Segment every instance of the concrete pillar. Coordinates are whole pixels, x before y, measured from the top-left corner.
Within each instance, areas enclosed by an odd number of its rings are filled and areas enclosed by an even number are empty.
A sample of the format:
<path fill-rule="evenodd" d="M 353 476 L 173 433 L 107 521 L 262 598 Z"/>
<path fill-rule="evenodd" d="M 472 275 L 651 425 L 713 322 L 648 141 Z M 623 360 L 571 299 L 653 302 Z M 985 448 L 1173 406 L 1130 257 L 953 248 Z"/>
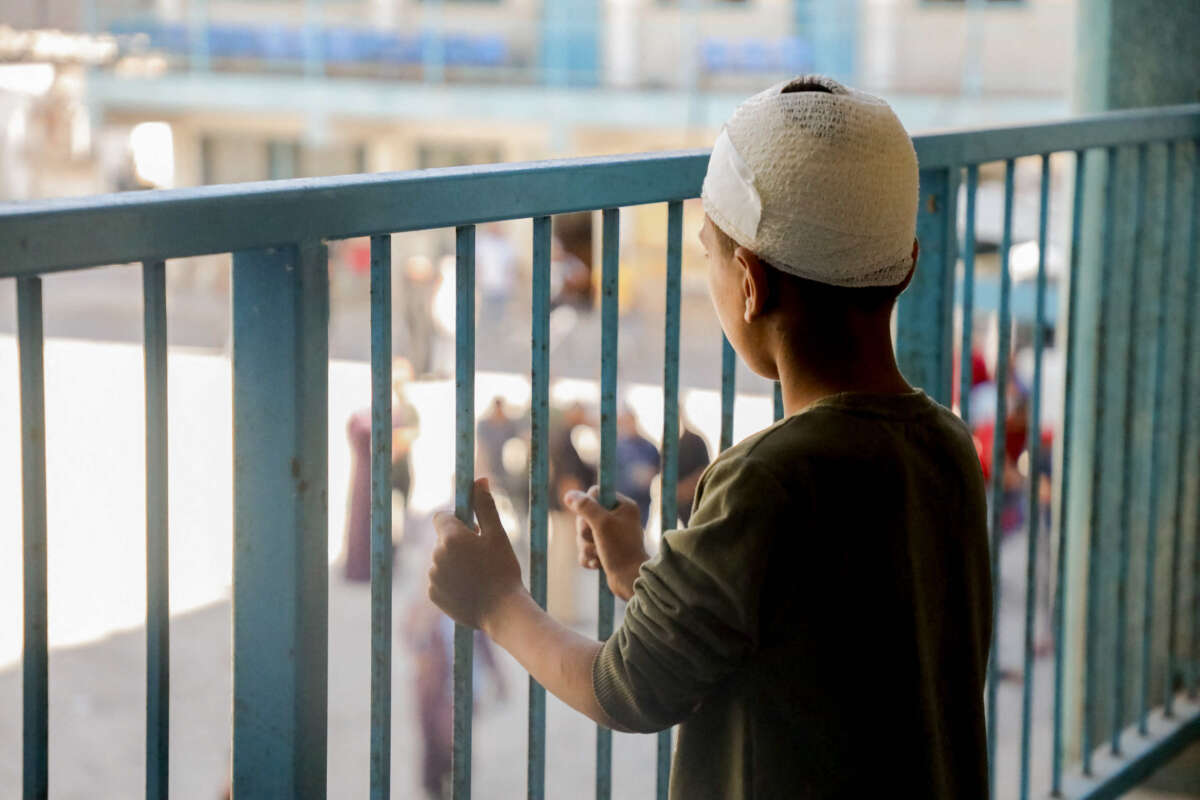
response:
<path fill-rule="evenodd" d="M 794 29 L 797 36 L 807 40 L 812 48 L 814 71 L 829 75 L 852 84 L 857 82 L 856 46 L 858 39 L 858 25 L 861 9 L 859 0 L 793 0 Z"/>
<path fill-rule="evenodd" d="M 643 44 L 640 32 L 642 25 L 642 0 L 607 0 L 605 26 L 606 39 L 605 60 L 606 84 L 618 88 L 635 88 L 639 81 L 639 60 Z"/>
<path fill-rule="evenodd" d="M 1114 623 L 1117 559 L 1124 458 L 1132 458 L 1132 508 L 1125 657 L 1124 725 L 1136 718 L 1139 697 L 1147 509 L 1149 502 L 1152 379 L 1156 361 L 1155 338 L 1160 307 L 1173 330 L 1184 311 L 1181 291 L 1172 292 L 1163 305 L 1157 301 L 1165 234 L 1174 237 L 1171 286 L 1183 286 L 1183 215 L 1190 207 L 1190 192 L 1179 177 L 1192 173 L 1192 147 L 1180 147 L 1173 176 L 1166 175 L 1165 147 L 1159 143 L 1148 150 L 1144 238 L 1136 277 L 1142 300 L 1131 315 L 1129 304 L 1135 265 L 1133 219 L 1137 148 L 1123 148 L 1118 156 L 1111 246 L 1112 283 L 1102 287 L 1098 278 L 1104 247 L 1104 186 L 1109 166 L 1103 149 L 1088 153 L 1077 300 L 1078 332 L 1072 348 L 1075 380 L 1071 458 L 1067 577 L 1065 744 L 1068 764 L 1081 757 L 1085 671 L 1085 638 L 1089 558 L 1100 558 L 1097 601 L 1100 617 L 1092 747 L 1107 746 L 1112 728 L 1116 648 Z M 1078 12 L 1074 110 L 1082 113 L 1200 101 L 1200 5 L 1193 0 L 1079 0 Z M 1175 495 L 1173 482 L 1165 482 L 1160 494 L 1156 593 L 1152 647 L 1150 707 L 1161 705 L 1165 683 L 1162 653 L 1165 648 L 1171 532 Z M 1134 339 L 1132 447 L 1123 447 L 1123 423 L 1126 410 L 1126 359 L 1131 335 Z M 1100 493 L 1093 517 L 1093 461 L 1097 398 L 1103 398 Z M 1176 440 L 1180 398 L 1177 390 L 1166 395 L 1162 443 Z M 1168 338 L 1167 387 L 1179 387 L 1179 335 Z M 1168 187 L 1175 192 L 1175 229 L 1164 234 L 1163 206 Z M 1174 475 L 1176 447 L 1164 447 L 1162 473 Z M 1100 320 L 1102 292 L 1108 293 L 1109 317 Z M 1089 530 L 1095 522 L 1097 546 L 1089 553 Z M 1104 353 L 1098 353 L 1100 327 L 1104 327 Z M 1192 545 L 1184 543 L 1185 564 Z M 1184 570 L 1183 587 L 1191 585 Z M 1184 526 L 1190 537 L 1195 524 Z"/>
<path fill-rule="evenodd" d="M 601 0 L 543 0 L 542 9 L 540 63 L 543 81 L 549 86 L 591 86 L 600 82 L 603 59 L 602 48 L 604 37 Z"/>

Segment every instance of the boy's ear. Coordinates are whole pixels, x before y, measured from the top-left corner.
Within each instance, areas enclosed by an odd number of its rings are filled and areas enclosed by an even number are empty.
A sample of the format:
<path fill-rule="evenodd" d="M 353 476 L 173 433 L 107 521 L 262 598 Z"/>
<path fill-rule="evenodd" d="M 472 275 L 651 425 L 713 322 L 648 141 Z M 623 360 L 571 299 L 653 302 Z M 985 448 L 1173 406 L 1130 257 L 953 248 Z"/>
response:
<path fill-rule="evenodd" d="M 756 254 L 744 247 L 738 246 L 734 253 L 734 261 L 741 274 L 741 283 L 744 305 L 743 319 L 749 324 L 767 308 L 769 290 L 765 267 Z"/>

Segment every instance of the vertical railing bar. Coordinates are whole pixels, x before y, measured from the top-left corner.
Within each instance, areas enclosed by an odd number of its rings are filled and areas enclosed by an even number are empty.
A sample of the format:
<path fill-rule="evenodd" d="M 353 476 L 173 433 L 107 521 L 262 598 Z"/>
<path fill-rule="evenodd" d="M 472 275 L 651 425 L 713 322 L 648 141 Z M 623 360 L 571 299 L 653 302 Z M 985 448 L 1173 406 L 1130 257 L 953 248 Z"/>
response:
<path fill-rule="evenodd" d="M 603 209 L 601 305 L 602 340 L 601 349 L 601 414 L 600 502 L 608 509 L 616 506 L 615 478 L 617 364 L 618 346 L 619 208 Z M 598 724 L 596 743 L 596 800 L 608 800 L 611 796 L 612 731 Z M 605 641 L 613 632 L 614 600 L 605 575 L 601 569 L 598 582 L 598 637 Z"/>
<path fill-rule="evenodd" d="M 673 201 L 668 204 L 665 325 L 664 336 L 664 366 L 661 505 L 661 530 L 663 534 L 677 526 L 679 518 L 677 504 L 678 472 L 678 456 L 680 437 L 679 410 L 679 371 L 680 353 L 682 233 L 683 211 L 682 201 Z M 656 797 L 660 800 L 667 800 L 671 762 L 672 732 L 668 728 L 657 735 L 657 766 Z"/>
<path fill-rule="evenodd" d="M 386 800 L 390 797 L 392 620 L 392 485 L 391 478 L 393 421 L 391 351 L 391 236 L 373 235 L 370 240 L 371 362 L 372 402 L 371 425 L 371 537 L 370 548 L 371 598 L 370 733 L 369 789 L 371 800 Z"/>
<path fill-rule="evenodd" d="M 549 489 L 549 319 L 550 283 L 551 219 L 544 215 L 533 220 L 532 330 L 530 436 L 530 585 L 534 600 L 542 608 L 546 608 Z M 530 676 L 529 683 L 527 796 L 529 800 L 543 800 L 545 792 L 546 721 L 546 690 Z"/>
<path fill-rule="evenodd" d="M 1186 277 L 1183 302 L 1181 356 L 1182 391 L 1180 395 L 1175 489 L 1173 501 L 1170 587 L 1169 594 L 1166 670 L 1164 689 L 1164 715 L 1174 717 L 1174 683 L 1177 666 L 1178 609 L 1185 491 L 1185 476 L 1188 472 L 1190 420 L 1188 405 L 1192 392 L 1191 358 L 1197 270 L 1193 259 L 1184 263 Z M 1177 153 L 1179 142 L 1171 142 L 1172 154 Z M 1196 159 L 1196 173 L 1200 178 L 1200 159 Z M 1167 224 L 1168 242 L 1173 233 L 1171 226 Z M 1167 243 L 1164 247 L 1164 266 L 1170 263 L 1165 254 Z M 1195 217 L 1196 208 L 1192 208 L 1192 217 Z M 1168 171 L 1168 182 L 1172 174 Z"/>
<path fill-rule="evenodd" d="M 719 448 L 722 452 L 733 444 L 733 415 L 736 385 L 736 355 L 728 339 L 722 334 L 721 387 L 721 420 Z"/>
<path fill-rule="evenodd" d="M 147 635 L 146 798 L 164 800 L 168 795 L 169 757 L 169 582 L 167 392 L 167 330 L 164 261 L 158 260 L 143 263 L 144 360 L 146 425 L 146 527 L 147 591 L 146 628 Z"/>
<path fill-rule="evenodd" d="M 20 376 L 22 448 L 23 614 L 22 682 L 23 712 L 23 797 L 29 800 L 48 797 L 48 696 L 46 490 L 44 372 L 44 344 L 42 314 L 42 282 L 40 276 L 17 279 L 17 309 Z"/>
<path fill-rule="evenodd" d="M 1156 346 L 1149 465 L 1149 505 L 1146 530 L 1141 655 L 1142 672 L 1140 689 L 1138 730 L 1140 735 L 1147 736 L 1151 663 L 1150 654 L 1153 625 L 1154 583 L 1156 569 L 1160 490 L 1162 425 L 1164 397 L 1164 375 L 1166 368 L 1167 306 L 1170 301 L 1168 293 L 1171 261 L 1171 244 L 1174 206 L 1173 181 L 1175 158 L 1174 144 L 1168 143 L 1166 147 L 1166 170 L 1164 176 L 1164 211 L 1161 258 L 1156 314 Z"/>
<path fill-rule="evenodd" d="M 475 339 L 474 280 L 475 226 L 468 225 L 456 227 L 456 363 L 455 512 L 458 518 L 469 526 L 473 524 L 471 498 L 474 470 L 474 395 Z M 472 726 L 473 701 L 473 632 L 471 628 L 455 623 L 453 661 L 453 716 L 452 797 L 456 800 L 467 800 L 471 793 Z"/>
<path fill-rule="evenodd" d="M 1020 794 L 1021 800 L 1027 800 L 1029 793 L 1029 769 L 1032 728 L 1031 722 L 1034 674 L 1034 630 L 1036 605 L 1037 547 L 1040 525 L 1041 506 L 1040 501 L 1041 417 L 1046 279 L 1046 255 L 1050 176 L 1050 154 L 1042 154 L 1041 161 L 1040 204 L 1038 231 L 1038 263 L 1034 325 L 1034 373 L 1031 391 L 1030 416 L 1027 436 L 1030 480 L 1027 525 L 1027 551 L 1024 628 L 1024 657 L 1022 695 Z"/>
<path fill-rule="evenodd" d="M 1200 286 L 1197 274 L 1200 269 L 1200 203 L 1200 138 L 1193 141 L 1192 203 L 1189 212 L 1189 230 L 1187 260 L 1187 267 L 1192 288 L 1189 292 L 1189 312 L 1185 315 L 1191 332 L 1195 327 L 1192 323 L 1193 312 L 1200 300 L 1196 293 Z M 1191 667 L 1188 672 L 1187 696 L 1194 699 L 1197 695 L 1197 687 L 1200 682 L 1200 532 L 1193 537 L 1192 604 Z M 1193 412 L 1196 404 L 1193 398 L 1196 393 L 1194 387 L 1184 392 L 1184 399 L 1193 400 Z M 1183 496 L 1184 471 L 1181 467 L 1179 496 Z M 1193 457 L 1187 463 L 1193 463 L 1196 446 L 1193 441 L 1190 451 Z M 1190 360 L 1184 360 L 1185 370 L 1190 377 Z M 1187 409 L 1181 409 L 1181 414 L 1187 415 Z M 1191 344 L 1192 335 L 1190 333 L 1187 341 Z M 1200 509 L 1196 517 L 1200 520 Z"/>
<path fill-rule="evenodd" d="M 1105 458 L 1103 439 L 1106 407 L 1104 387 L 1101 372 L 1105 362 L 1108 322 L 1111 314 L 1111 291 L 1100 291 L 1099 323 L 1096 327 L 1096 371 L 1094 401 L 1091 494 L 1089 513 L 1087 550 L 1088 556 L 1088 577 L 1085 625 L 1084 723 L 1082 733 L 1082 770 L 1085 775 L 1092 775 L 1093 735 L 1097 713 L 1095 668 L 1099 657 L 1097 648 L 1100 559 L 1099 553 L 1101 516 L 1100 508 Z M 1103 246 L 1100 254 L 1101 264 L 1100 287 L 1111 286 L 1115 218 L 1114 205 L 1118 150 L 1110 146 L 1106 150 L 1106 173 L 1104 191 Z"/>
<path fill-rule="evenodd" d="M 965 424 L 970 422 L 969 406 L 970 392 L 972 385 L 972 367 L 973 309 L 975 274 L 976 228 L 976 202 L 979 169 L 977 164 L 972 164 L 967 167 L 965 246 L 963 257 L 964 270 L 962 288 L 960 352 L 959 413 Z"/>
<path fill-rule="evenodd" d="M 1066 336 L 1063 350 L 1067 360 L 1062 411 L 1061 480 L 1058 509 L 1058 550 L 1056 563 L 1055 596 L 1053 612 L 1054 658 L 1054 686 L 1052 752 L 1052 796 L 1061 796 L 1063 730 L 1063 660 L 1064 656 L 1066 580 L 1066 561 L 1068 554 L 1068 514 L 1070 479 L 1070 450 L 1073 439 L 1073 409 L 1074 387 L 1073 350 L 1076 340 L 1079 254 L 1080 247 L 1083 206 L 1086 151 L 1079 150 L 1075 152 L 1075 173 L 1074 177 Z"/>
<path fill-rule="evenodd" d="M 1133 431 L 1136 379 L 1136 329 L 1144 232 L 1144 213 L 1147 165 L 1147 145 L 1143 143 L 1137 147 L 1137 170 L 1134 206 L 1134 239 L 1130 273 L 1129 320 L 1125 359 L 1126 366 L 1124 392 L 1122 485 L 1120 494 L 1116 599 L 1117 604 L 1116 619 L 1114 686 L 1114 700 L 1111 717 L 1111 752 L 1115 755 L 1120 753 L 1120 740 L 1125 717 L 1125 674 L 1127 662 L 1126 646 L 1129 598 L 1128 568 L 1132 519 Z"/>
<path fill-rule="evenodd" d="M 785 416 L 785 412 L 782 391 L 780 382 L 776 381 L 773 385 L 773 417 L 775 421 L 779 421 Z"/>
<path fill-rule="evenodd" d="M 1003 476 L 1005 453 L 1005 430 L 1011 320 L 1010 303 L 1011 281 L 1009 258 L 1011 248 L 1015 161 L 1010 158 L 1005 161 L 1005 177 L 1003 229 L 1000 256 L 1001 273 L 998 324 L 998 343 L 995 381 L 997 395 L 992 447 L 990 512 L 993 609 L 991 655 L 988 666 L 987 695 L 987 735 L 990 790 L 995 793 L 996 714 L 997 644 L 997 631 L 1001 598 L 1000 583 L 999 546 L 1001 537 Z"/>

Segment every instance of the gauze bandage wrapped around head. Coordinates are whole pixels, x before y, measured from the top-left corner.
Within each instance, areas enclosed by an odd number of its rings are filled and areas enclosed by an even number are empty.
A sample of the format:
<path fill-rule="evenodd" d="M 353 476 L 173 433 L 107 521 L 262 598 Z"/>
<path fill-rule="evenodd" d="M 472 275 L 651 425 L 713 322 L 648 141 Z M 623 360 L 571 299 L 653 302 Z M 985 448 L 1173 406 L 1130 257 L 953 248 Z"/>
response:
<path fill-rule="evenodd" d="M 703 207 L 714 223 L 739 244 L 780 270 L 823 283 L 846 287 L 891 286 L 903 281 L 911 268 L 918 199 L 918 165 L 912 141 L 887 102 L 822 76 L 803 76 L 779 84 L 744 101 L 728 121 L 713 148 L 702 190 Z"/>

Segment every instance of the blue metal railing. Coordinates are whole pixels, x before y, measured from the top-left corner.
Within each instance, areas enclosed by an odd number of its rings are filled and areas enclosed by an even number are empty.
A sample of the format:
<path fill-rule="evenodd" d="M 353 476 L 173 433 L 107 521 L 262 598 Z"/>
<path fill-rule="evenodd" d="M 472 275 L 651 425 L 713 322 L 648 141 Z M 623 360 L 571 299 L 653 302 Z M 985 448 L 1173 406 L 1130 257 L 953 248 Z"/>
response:
<path fill-rule="evenodd" d="M 240 796 L 322 797 L 326 790 L 327 554 L 328 276 L 324 240 L 371 235 L 372 503 L 371 539 L 370 796 L 388 797 L 390 784 L 391 666 L 390 444 L 391 440 L 390 234 L 450 226 L 457 230 L 456 513 L 468 520 L 474 449 L 474 225 L 500 219 L 533 218 L 530 572 L 533 598 L 546 604 L 549 429 L 549 278 L 551 215 L 582 210 L 602 210 L 601 500 L 613 503 L 618 323 L 619 207 L 667 203 L 662 524 L 675 526 L 683 202 L 698 195 L 708 153 L 697 151 L 288 181 L 0 206 L 1 276 L 17 279 L 24 520 L 24 795 L 44 798 L 48 785 L 45 445 L 41 274 L 139 260 L 144 270 L 147 433 L 147 796 L 166 797 L 168 722 L 165 259 L 232 251 L 235 480 L 233 789 Z M 1005 170 L 991 492 L 1002 496 L 1010 341 L 1011 250 L 1016 159 L 1040 157 L 1033 386 L 1027 454 L 1030 465 L 1019 758 L 1012 775 L 1021 798 L 1032 792 L 1034 625 L 1042 510 L 1038 497 L 1051 169 L 1054 153 L 1074 153 L 1073 203 L 1058 507 L 1053 616 L 1055 635 L 1050 786 L 1036 788 L 1077 797 L 1115 797 L 1200 734 L 1200 706 L 1195 701 L 1200 655 L 1200 546 L 1185 498 L 1199 477 L 1200 433 L 1193 423 L 1193 360 L 1200 218 L 1200 105 L 1101 115 L 1062 123 L 916 137 L 921 168 L 920 269 L 897 309 L 897 354 L 906 376 L 940 402 L 951 404 L 955 341 L 961 349 L 962 398 L 969 387 L 980 166 L 999 161 Z M 1148 157 L 1165 150 L 1150 417 L 1149 483 L 1140 639 L 1129 647 L 1134 484 L 1134 316 L 1122 352 L 1112 353 L 1117 299 L 1136 316 L 1150 222 Z M 472 635 L 458 628 L 454 641 L 454 796 L 471 795 Z M 545 692 L 530 680 L 528 797 L 545 794 Z M 1158 507 L 1170 487 L 1167 641 L 1155 646 Z M 1118 230 L 1118 153 L 1137 152 L 1132 237 Z M 722 343 L 721 448 L 733 442 L 734 362 L 731 348 Z M 986 698 L 993 783 L 997 778 L 998 679 L 994 646 Z M 611 731 L 597 729 L 596 797 L 612 794 Z M 1123 240 L 1133 242 L 1128 296 L 1111 289 Z M 658 735 L 657 796 L 666 797 L 672 734 Z M 991 523 L 997 618 L 1000 610 L 1000 503 L 994 502 Z M 1184 390 L 1177 407 L 1168 408 L 1165 373 L 1176 349 Z M 612 633 L 614 600 L 599 576 L 599 636 Z M 1123 490 L 1116 519 L 1102 508 L 1105 480 L 1115 473 Z M 1107 368 L 1120 366 L 1122 406 L 1106 409 Z M 956 201 L 965 171 L 966 209 L 961 280 Z M 1100 150 L 1109 169 L 1100 193 L 1086 176 Z M 1184 313 L 1173 318 L 1166 310 L 1172 285 L 1184 285 Z M 1117 616 L 1100 613 L 1110 575 L 1116 575 Z M 1083 291 L 1098 278 L 1097 314 L 1083 315 Z M 1185 536 L 1193 546 L 1191 597 L 1184 593 Z M 1161 679 L 1163 711 L 1150 715 L 1151 682 Z M 1093 385 L 1079 385 L 1076 369 L 1095 356 Z M 961 281 L 963 317 L 956 338 L 953 297 Z M 1179 651 L 1185 614 L 1191 613 L 1190 654 Z M 1098 224 L 1087 224 L 1086 198 L 1099 202 Z M 1177 436 L 1175 465 L 1164 462 L 1170 434 Z M 1086 241 L 1098 242 L 1098 255 L 1083 259 Z M 1092 402 L 1082 420 L 1075 418 L 1087 391 Z M 1191 204 L 1174 202 L 1190 180 Z M 1073 437 L 1091 429 L 1090 452 Z M 775 417 L 783 415 L 779 386 L 774 387 Z M 1080 496 L 1087 499 L 1082 516 L 1070 510 Z M 1066 773 L 1077 758 L 1082 774 Z"/>

